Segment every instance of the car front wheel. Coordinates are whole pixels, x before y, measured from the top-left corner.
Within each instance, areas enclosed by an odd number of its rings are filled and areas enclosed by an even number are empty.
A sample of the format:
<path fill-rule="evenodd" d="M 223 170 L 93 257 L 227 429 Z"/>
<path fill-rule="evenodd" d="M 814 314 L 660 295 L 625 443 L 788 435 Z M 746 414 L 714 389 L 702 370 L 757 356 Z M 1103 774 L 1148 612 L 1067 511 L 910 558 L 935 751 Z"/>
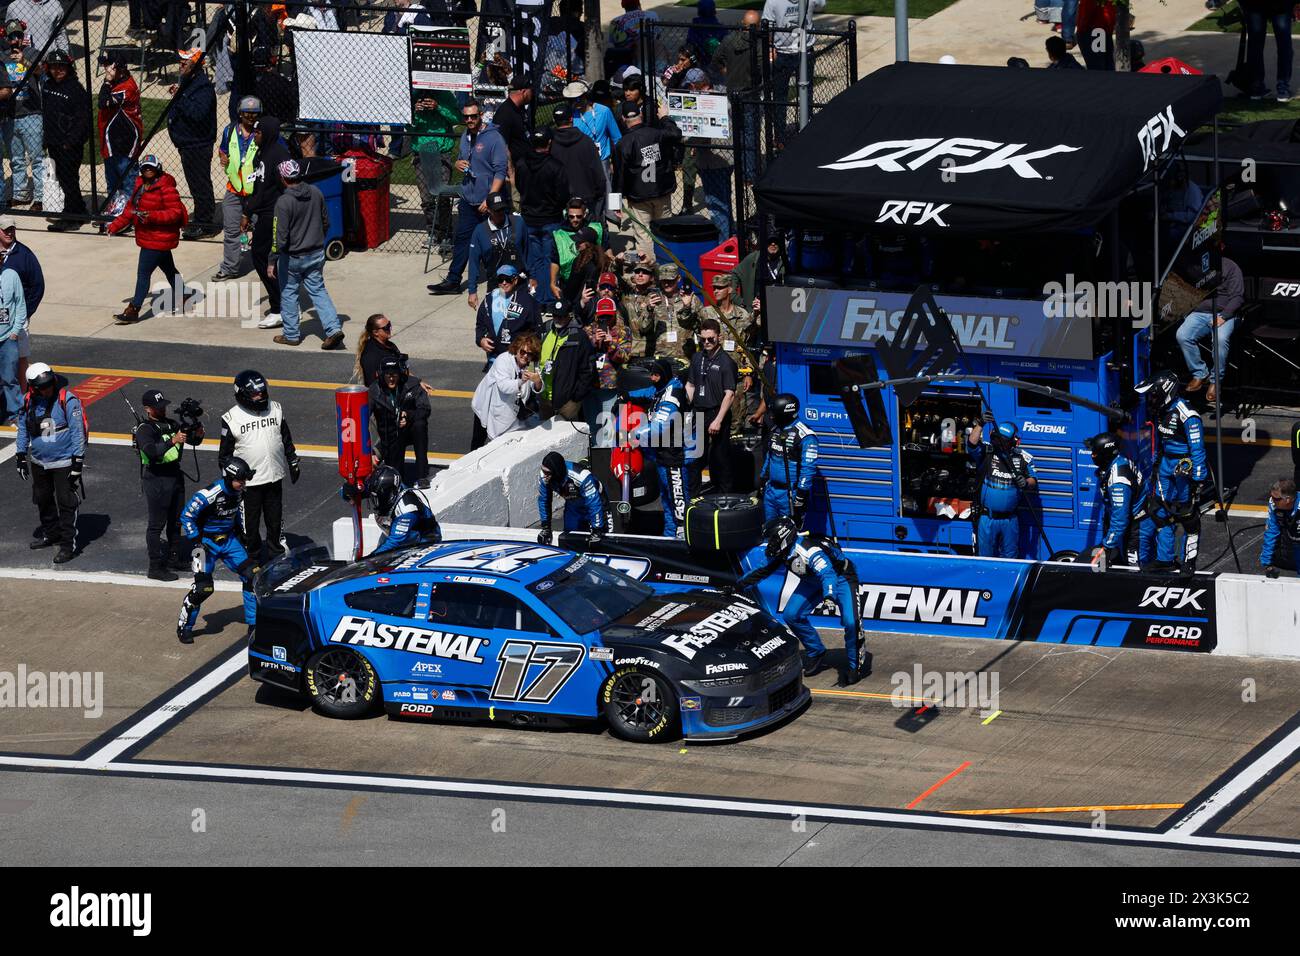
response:
<path fill-rule="evenodd" d="M 363 656 L 348 648 L 330 647 L 316 653 L 308 662 L 306 669 L 306 687 L 315 707 L 324 714 L 337 718 L 350 719 L 364 716 L 374 709 L 380 698 L 380 683 L 372 666 Z"/>
<path fill-rule="evenodd" d="M 677 695 L 668 681 L 661 675 L 652 671 L 636 667 L 619 668 L 608 677 L 602 686 L 600 700 L 602 709 L 613 734 L 624 740 L 646 743 L 674 739 L 680 734 L 680 718 Z"/>

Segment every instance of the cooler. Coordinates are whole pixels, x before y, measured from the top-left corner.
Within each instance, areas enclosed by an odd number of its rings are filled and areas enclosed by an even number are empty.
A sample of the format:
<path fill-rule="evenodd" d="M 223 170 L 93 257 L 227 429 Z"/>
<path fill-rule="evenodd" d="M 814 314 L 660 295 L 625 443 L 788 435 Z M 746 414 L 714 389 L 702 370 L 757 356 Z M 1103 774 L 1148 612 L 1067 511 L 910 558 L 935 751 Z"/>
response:
<path fill-rule="evenodd" d="M 693 275 L 699 276 L 701 268 L 701 257 L 715 248 L 720 237 L 718 228 L 707 218 L 691 215 L 684 215 L 651 221 L 649 227 L 654 237 L 670 250 Z M 683 274 L 683 285 L 694 286 L 694 280 Z"/>
<path fill-rule="evenodd" d="M 341 164 L 327 159 L 313 157 L 304 161 L 303 180 L 317 187 L 323 195 L 330 225 L 325 236 L 326 242 L 325 251 L 328 259 L 337 260 L 347 253 L 343 241 L 345 225 L 344 211 L 343 168 Z"/>
<path fill-rule="evenodd" d="M 353 227 L 346 237 L 349 246 L 366 249 L 376 248 L 388 240 L 390 236 L 389 205 L 390 180 L 392 161 L 384 157 L 375 157 L 365 152 L 353 150 L 344 154 L 344 162 L 353 165 L 357 215 L 355 223 L 348 224 Z"/>
<path fill-rule="evenodd" d="M 714 301 L 712 294 L 712 280 L 715 275 L 726 275 L 731 273 L 738 267 L 740 260 L 738 237 L 731 237 L 715 248 L 700 256 L 701 280 L 704 286 L 702 294 L 711 305 Z"/>

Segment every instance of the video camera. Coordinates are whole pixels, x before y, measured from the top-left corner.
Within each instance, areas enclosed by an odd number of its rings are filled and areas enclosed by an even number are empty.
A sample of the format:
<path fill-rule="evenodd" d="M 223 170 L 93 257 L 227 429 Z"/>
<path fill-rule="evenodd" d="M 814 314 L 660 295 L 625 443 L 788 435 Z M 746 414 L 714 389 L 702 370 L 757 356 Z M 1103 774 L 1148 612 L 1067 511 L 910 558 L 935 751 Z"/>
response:
<path fill-rule="evenodd" d="M 195 446 L 200 445 L 204 437 L 204 430 L 200 420 L 205 414 L 203 408 L 197 400 L 191 397 L 187 397 L 176 407 L 176 414 L 180 429 L 187 437 L 186 443 Z"/>

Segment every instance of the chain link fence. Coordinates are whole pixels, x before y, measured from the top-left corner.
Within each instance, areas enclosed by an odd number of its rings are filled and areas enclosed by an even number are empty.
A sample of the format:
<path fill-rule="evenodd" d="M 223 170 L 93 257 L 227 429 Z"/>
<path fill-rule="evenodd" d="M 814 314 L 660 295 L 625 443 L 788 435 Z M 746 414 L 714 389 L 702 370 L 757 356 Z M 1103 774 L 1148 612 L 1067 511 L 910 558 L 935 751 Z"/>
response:
<path fill-rule="evenodd" d="M 57 24 L 28 25 L 26 57 L 36 63 L 61 48 L 70 54 L 70 80 L 83 91 L 45 120 L 46 158 L 11 135 L 3 145 L 9 165 L 4 198 L 13 215 L 52 217 L 54 201 L 35 208 L 56 169 L 65 194 L 73 182 L 85 199 L 84 213 L 70 200 L 59 218 L 81 224 L 102 216 L 129 160 L 152 152 L 175 179 L 194 221 L 220 236 L 219 205 L 228 181 L 214 141 L 233 120 L 240 96 L 254 93 L 281 122 L 293 152 L 300 148 L 298 132 L 315 134 L 301 144 L 321 155 L 367 154 L 388 170 L 389 237 L 380 249 L 414 254 L 426 250 L 437 205 L 422 185 L 410 128 L 387 123 L 301 121 L 295 37 L 310 29 L 368 34 L 405 34 L 409 24 L 464 28 L 469 41 L 475 95 L 488 115 L 505 97 L 512 74 L 529 75 L 536 93 L 530 120 L 545 126 L 566 82 L 584 76 L 590 57 L 605 51 L 587 51 L 581 1 L 563 0 L 548 19 L 508 9 L 505 0 L 484 0 L 483 7 L 500 13 L 447 10 L 419 17 L 405 6 L 334 0 L 325 6 L 279 5 L 263 0 L 224 4 L 178 0 L 66 0 Z M 731 102 L 732 141 L 688 141 L 682 152 L 671 211 L 709 216 L 724 236 L 734 231 L 743 241 L 754 216 L 752 184 L 798 127 L 797 56 L 791 73 L 787 31 L 775 31 L 767 24 L 747 29 L 646 20 L 632 59 L 645 76 L 648 97 L 656 102 L 685 80 L 678 54 L 688 52 L 688 70 L 700 70 L 712 88 L 727 92 Z M 814 112 L 856 80 L 856 36 L 851 22 L 845 31 L 811 31 L 810 100 Z M 215 86 L 216 120 L 192 117 L 182 81 L 180 50 L 204 51 L 198 67 Z M 372 85 L 339 83 L 313 92 L 329 115 L 354 115 L 380 99 Z M 116 84 L 107 83 L 105 60 L 114 57 L 125 66 Z M 124 87 L 133 87 L 125 113 L 108 100 Z M 450 157 L 443 157 L 443 183 L 455 183 Z M 444 98 L 455 112 L 466 92 Z M 21 83 L 39 83 L 34 68 Z"/>

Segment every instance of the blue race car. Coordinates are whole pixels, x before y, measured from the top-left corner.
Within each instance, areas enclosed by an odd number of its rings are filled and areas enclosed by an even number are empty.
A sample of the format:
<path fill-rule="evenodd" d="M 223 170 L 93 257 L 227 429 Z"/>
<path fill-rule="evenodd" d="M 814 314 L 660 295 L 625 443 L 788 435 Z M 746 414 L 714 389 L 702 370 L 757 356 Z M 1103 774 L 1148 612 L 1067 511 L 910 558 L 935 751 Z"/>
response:
<path fill-rule="evenodd" d="M 251 678 L 307 695 L 322 714 L 345 718 L 361 716 L 380 706 L 393 716 L 441 720 L 486 720 L 525 725 L 558 725 L 606 717 L 613 734 L 630 741 L 730 738 L 774 724 L 801 710 L 811 698 L 802 682 L 800 645 L 787 629 L 745 598 L 700 589 L 661 594 L 598 559 L 551 547 L 519 542 L 461 541 L 395 550 L 351 563 L 291 555 L 272 564 L 257 578 L 257 626 L 248 646 Z"/>

